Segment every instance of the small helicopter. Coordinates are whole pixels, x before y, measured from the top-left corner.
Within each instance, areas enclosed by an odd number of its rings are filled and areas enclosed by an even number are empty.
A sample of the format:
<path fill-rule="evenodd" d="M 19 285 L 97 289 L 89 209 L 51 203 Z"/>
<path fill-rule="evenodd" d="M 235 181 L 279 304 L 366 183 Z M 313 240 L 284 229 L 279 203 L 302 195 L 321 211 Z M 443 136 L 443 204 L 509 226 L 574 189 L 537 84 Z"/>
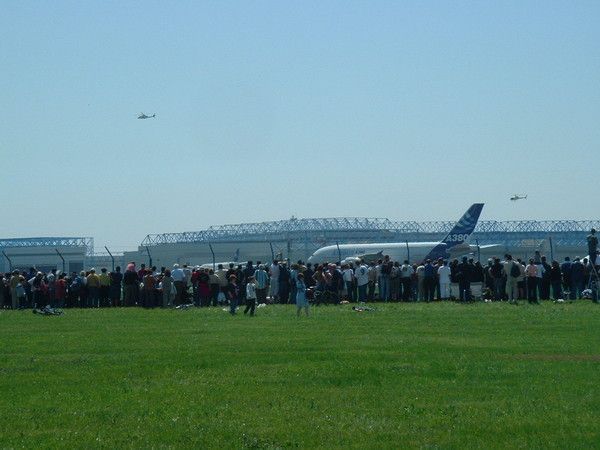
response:
<path fill-rule="evenodd" d="M 155 118 L 156 114 L 154 114 L 150 116 L 147 115 L 142 112 L 142 113 L 139 114 L 137 118 L 140 119 L 144 119 Z"/>
<path fill-rule="evenodd" d="M 521 196 L 520 196 L 517 194 L 516 194 L 509 199 L 514 202 L 515 201 L 523 199 L 527 199 L 527 195 Z"/>

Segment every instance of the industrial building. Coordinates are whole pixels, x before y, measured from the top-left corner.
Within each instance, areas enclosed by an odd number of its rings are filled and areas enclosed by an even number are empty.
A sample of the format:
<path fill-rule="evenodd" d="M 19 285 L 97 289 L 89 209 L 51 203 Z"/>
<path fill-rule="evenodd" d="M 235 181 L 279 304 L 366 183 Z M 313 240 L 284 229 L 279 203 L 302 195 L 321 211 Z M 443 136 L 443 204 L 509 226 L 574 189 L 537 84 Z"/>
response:
<path fill-rule="evenodd" d="M 94 241 L 92 237 L 35 237 L 28 238 L 0 239 L 0 272 L 8 272 L 16 269 L 23 270 L 34 267 L 42 271 L 48 271 L 54 268 L 64 271 L 80 271 L 86 267 L 87 259 L 93 255 Z"/>
<path fill-rule="evenodd" d="M 197 265 L 218 262 L 270 261 L 274 258 L 297 260 L 305 260 L 321 246 L 351 243 L 440 241 L 456 223 L 452 221 L 395 221 L 383 218 L 309 218 L 301 219 L 293 217 L 287 220 L 232 225 L 212 226 L 202 231 L 146 235 L 136 251 L 114 254 L 95 251 L 93 237 L 57 237 L 0 239 L 0 271 L 35 267 L 41 270 L 55 269 L 69 271 L 105 267 L 110 270 L 117 265 L 124 266 L 128 261 L 168 267 L 175 263 Z M 582 221 L 562 220 L 486 221 L 479 221 L 470 239 L 471 244 L 500 244 L 499 248 L 474 254 L 474 258 L 483 260 L 493 255 L 502 256 L 506 251 L 523 258 L 532 257 L 537 250 L 551 258 L 561 260 L 566 256 L 586 256 L 586 237 L 592 227 L 600 230 L 600 220 L 586 220 Z"/>
<path fill-rule="evenodd" d="M 201 231 L 147 235 L 137 251 L 124 254 L 126 260 L 144 261 L 159 266 L 169 266 L 175 263 L 201 264 L 213 262 L 257 260 L 268 261 L 274 258 L 288 258 L 293 261 L 301 259 L 305 260 L 321 246 L 348 243 L 397 242 L 440 241 L 456 222 L 450 221 L 417 222 L 413 221 L 394 221 L 383 218 L 316 218 L 300 219 L 292 217 L 288 220 L 232 225 L 214 226 Z M 470 239 L 471 244 L 498 244 L 502 247 L 486 251 L 482 250 L 472 257 L 483 259 L 493 255 L 501 256 L 506 252 L 525 258 L 533 256 L 537 250 L 551 258 L 563 260 L 564 256 L 583 255 L 586 248 L 586 237 L 592 227 L 600 228 L 600 221 L 536 220 L 519 221 L 479 221 Z"/>

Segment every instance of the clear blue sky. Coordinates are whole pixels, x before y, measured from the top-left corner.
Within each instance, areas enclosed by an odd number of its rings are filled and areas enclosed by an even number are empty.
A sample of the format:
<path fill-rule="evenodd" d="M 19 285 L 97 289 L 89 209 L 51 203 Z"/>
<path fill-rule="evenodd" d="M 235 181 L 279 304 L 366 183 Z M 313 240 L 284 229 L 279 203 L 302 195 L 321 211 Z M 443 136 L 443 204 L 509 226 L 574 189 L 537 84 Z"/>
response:
<path fill-rule="evenodd" d="M 133 248 L 149 233 L 196 230 L 212 225 L 299 217 L 370 216 L 417 220 L 457 219 L 473 201 L 486 202 L 482 219 L 598 218 L 598 214 L 585 208 L 586 201 L 596 206 L 600 133 L 600 1 L 443 1 L 249 1 L 245 2 L 51 1 L 3 0 L 0 15 L 0 153 L 3 162 L 0 188 L 4 194 L 0 237 L 71 235 L 95 237 L 97 247 Z M 529 194 L 528 200 L 514 203 L 508 200 L 513 193 Z M 158 114 L 156 119 L 136 120 L 137 113 Z"/>

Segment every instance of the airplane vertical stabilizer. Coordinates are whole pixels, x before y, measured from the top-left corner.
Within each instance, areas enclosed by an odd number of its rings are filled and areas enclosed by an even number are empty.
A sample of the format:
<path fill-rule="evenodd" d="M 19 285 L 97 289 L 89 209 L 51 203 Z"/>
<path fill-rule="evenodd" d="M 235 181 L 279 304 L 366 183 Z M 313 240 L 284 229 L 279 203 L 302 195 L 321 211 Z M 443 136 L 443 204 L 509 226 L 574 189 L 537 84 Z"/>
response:
<path fill-rule="evenodd" d="M 463 244 L 470 237 L 476 226 L 484 205 L 483 203 L 475 203 L 470 207 L 454 226 L 442 241 L 432 250 L 428 256 L 428 258 L 432 259 L 440 257 L 444 258 L 448 256 L 448 252 L 455 246 Z"/>

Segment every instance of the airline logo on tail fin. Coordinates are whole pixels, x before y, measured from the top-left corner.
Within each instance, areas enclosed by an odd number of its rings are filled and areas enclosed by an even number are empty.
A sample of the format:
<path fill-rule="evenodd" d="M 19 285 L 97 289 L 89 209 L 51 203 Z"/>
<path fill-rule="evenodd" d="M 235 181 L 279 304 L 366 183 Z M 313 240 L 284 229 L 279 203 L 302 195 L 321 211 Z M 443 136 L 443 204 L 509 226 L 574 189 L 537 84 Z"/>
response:
<path fill-rule="evenodd" d="M 471 206 L 459 220 L 444 239 L 441 241 L 446 244 L 446 248 L 448 249 L 456 245 L 461 244 L 467 240 L 475 228 L 484 205 L 483 203 L 476 203 Z"/>
<path fill-rule="evenodd" d="M 459 220 L 445 237 L 427 256 L 428 259 L 434 259 L 440 257 L 444 258 L 448 257 L 448 252 L 454 247 L 463 244 L 468 239 L 475 228 L 484 205 L 483 203 L 476 203 L 471 206 Z"/>

